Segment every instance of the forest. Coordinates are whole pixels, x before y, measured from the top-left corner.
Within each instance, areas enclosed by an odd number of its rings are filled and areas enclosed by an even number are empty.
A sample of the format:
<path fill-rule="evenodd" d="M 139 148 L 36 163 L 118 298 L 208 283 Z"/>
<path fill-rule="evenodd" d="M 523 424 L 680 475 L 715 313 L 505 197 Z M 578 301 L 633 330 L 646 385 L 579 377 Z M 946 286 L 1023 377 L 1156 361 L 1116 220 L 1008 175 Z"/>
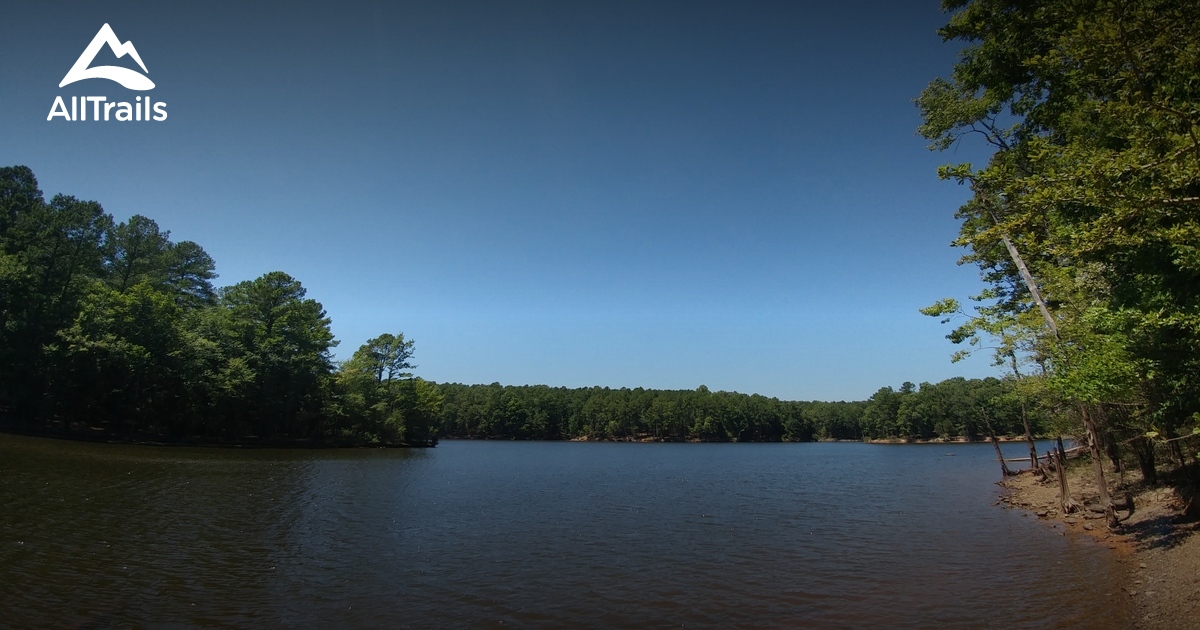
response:
<path fill-rule="evenodd" d="M 118 223 L 97 203 L 59 194 L 46 201 L 30 168 L 0 167 L 0 427 L 10 430 L 77 437 L 118 438 L 168 442 L 250 443 L 300 445 L 423 444 L 435 439 L 440 394 L 433 385 L 409 374 L 412 343 L 401 335 L 384 334 L 367 342 L 342 364 L 336 366 L 331 351 L 336 344 L 325 312 L 296 279 L 278 270 L 228 287 L 214 288 L 215 263 L 199 244 L 189 241 L 176 242 L 150 218 L 136 215 Z"/>
<path fill-rule="evenodd" d="M 884 386 L 867 401 L 845 402 L 793 401 L 723 391 L 713 392 L 703 385 L 694 390 L 614 389 L 597 387 L 568 389 L 564 387 L 439 384 L 444 401 L 440 428 L 445 436 L 467 438 L 645 440 L 664 441 L 733 441 L 738 442 L 838 440 L 926 440 L 959 438 L 986 439 L 989 422 L 999 435 L 1025 435 L 1019 402 L 1013 395 L 1012 383 L 994 378 L 969 380 L 959 377 L 932 384 L 904 383 L 898 391 Z M 1039 434 L 1043 425 L 1035 420 L 1033 430 Z"/>
<path fill-rule="evenodd" d="M 1200 3 L 1163 0 L 1104 2 L 945 0 L 942 7 L 952 14 L 940 37 L 963 47 L 948 75 L 932 81 L 915 101 L 924 119 L 919 129 L 933 150 L 946 150 L 968 142 L 991 153 L 985 164 L 948 163 L 939 175 L 969 190 L 970 199 L 959 208 L 961 263 L 979 267 L 985 287 L 966 304 L 950 296 L 923 310 L 954 325 L 948 337 L 965 348 L 957 357 L 986 349 L 1012 380 L 1019 399 L 1053 419 L 1061 431 L 1079 436 L 1090 450 L 1101 501 L 1113 521 L 1102 460 L 1136 460 L 1147 482 L 1155 484 L 1157 464 L 1165 458 L 1177 468 L 1195 469 L 1200 422 L 1200 70 Z"/>
<path fill-rule="evenodd" d="M 138 215 L 117 223 L 97 203 L 59 194 L 46 201 L 31 170 L 19 166 L 0 169 L 0 424 L 11 430 L 85 432 L 172 440 L 336 444 L 426 443 L 439 435 L 536 439 L 687 439 L 724 441 L 976 437 L 986 434 L 1075 435 L 1090 447 L 1092 460 L 1134 458 L 1150 480 L 1164 455 L 1181 466 L 1195 462 L 1200 432 L 1200 79 L 1200 3 L 1156 0 L 1117 3 L 990 0 L 945 0 L 950 19 L 939 35 L 964 47 L 947 76 L 934 79 L 915 101 L 923 121 L 918 130 L 935 151 L 981 141 L 991 152 L 985 164 L 948 163 L 939 175 L 971 192 L 959 211 L 961 263 L 979 267 L 984 288 L 966 302 L 949 296 L 922 310 L 954 326 L 947 337 L 965 348 L 953 358 L 989 351 L 1004 377 L 882 388 L 865 402 L 792 402 L 728 392 L 437 384 L 412 376 L 412 341 L 397 333 L 371 339 L 342 364 L 333 361 L 330 320 L 297 280 L 280 271 L 217 289 L 214 262 L 197 243 L 173 240 L 153 220 Z M 1097 463 L 1098 487 L 1105 488 L 1103 468 Z"/>
<path fill-rule="evenodd" d="M 798 402 L 698 388 L 684 391 L 526 386 L 436 384 L 412 375 L 414 341 L 389 332 L 370 340 L 345 361 L 334 361 L 330 318 L 296 279 L 280 271 L 216 289 L 215 262 L 198 243 L 174 240 L 150 218 L 136 215 L 118 223 L 97 203 L 59 194 L 47 201 L 30 169 L 17 166 L 0 169 L 0 429 L 57 435 L 165 442 L 297 445 L 424 445 L 442 436 L 520 439 L 644 439 L 718 441 L 809 441 L 817 439 L 923 439 L 984 436 L 989 420 L 999 434 L 1021 434 L 1023 426 L 1011 379 L 951 379 L 938 383 L 880 389 L 870 400 L 858 402 Z"/>

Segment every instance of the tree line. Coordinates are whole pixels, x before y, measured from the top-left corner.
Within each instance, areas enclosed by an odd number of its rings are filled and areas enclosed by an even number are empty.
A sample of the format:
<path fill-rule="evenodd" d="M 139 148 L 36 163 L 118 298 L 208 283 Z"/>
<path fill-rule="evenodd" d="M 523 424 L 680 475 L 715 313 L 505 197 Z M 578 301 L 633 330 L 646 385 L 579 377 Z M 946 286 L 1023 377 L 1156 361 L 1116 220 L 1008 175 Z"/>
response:
<path fill-rule="evenodd" d="M 692 390 L 676 390 L 589 388 L 444 384 L 437 385 L 444 399 L 440 420 L 443 435 L 462 438 L 734 441 L 739 442 L 894 439 L 920 440 L 988 437 L 990 425 L 1000 435 L 1024 435 L 1024 424 L 1012 380 L 953 378 L 932 384 L 903 384 L 899 390 L 883 387 L 867 401 L 841 402 L 795 401 L 699 388 Z M 1044 424 L 1040 415 L 1033 419 L 1033 431 L 1040 433 Z"/>
<path fill-rule="evenodd" d="M 343 363 L 333 361 L 334 338 L 326 312 L 296 279 L 279 270 L 226 287 L 214 287 L 215 263 L 198 243 L 174 240 L 150 218 L 136 215 L 118 223 L 97 203 L 60 194 L 46 200 L 30 168 L 0 167 L 0 427 L 21 431 L 159 441 L 335 445 L 424 444 L 443 436 L 530 439 L 641 439 L 731 441 L 808 441 L 816 439 L 979 437 L 985 415 L 1004 433 L 1016 432 L 1009 381 L 951 379 L 940 383 L 882 389 L 866 402 L 799 402 L 727 392 L 631 389 L 474 386 L 432 383 L 412 376 L 413 341 L 400 334 L 383 334 L 367 342 Z"/>
<path fill-rule="evenodd" d="M 434 386 L 409 374 L 412 343 L 401 335 L 383 334 L 364 345 L 346 362 L 336 365 L 330 352 L 336 344 L 323 305 L 308 297 L 300 282 L 279 270 L 226 287 L 214 288 L 215 262 L 194 241 L 175 241 L 151 219 L 136 215 L 117 223 L 98 203 L 60 194 L 46 201 L 30 168 L 19 166 L 0 168 L 0 426 L 15 430 L 156 440 L 332 444 L 384 444 L 425 443 L 435 437 L 440 394 Z"/>
<path fill-rule="evenodd" d="M 1200 29 L 1200 3 L 1171 0 L 1081 1 L 943 0 L 950 17 L 941 38 L 966 44 L 948 76 L 932 81 L 916 101 L 924 119 L 919 131 L 940 151 L 968 138 L 986 143 L 991 153 L 985 164 L 949 164 L 940 170 L 942 177 L 969 188 L 973 196 L 956 213 L 962 227 L 955 245 L 966 250 L 961 262 L 978 266 L 986 286 L 969 307 L 950 297 L 925 309 L 925 313 L 956 324 L 948 338 L 966 347 L 960 355 L 991 347 L 996 364 L 1008 371 L 1022 397 L 1061 423 L 1061 430 L 1081 436 L 1090 447 L 1102 503 L 1110 504 L 1102 459 L 1137 461 L 1147 481 L 1155 483 L 1157 461 L 1166 456 L 1179 466 L 1195 461 L 1200 425 Z"/>

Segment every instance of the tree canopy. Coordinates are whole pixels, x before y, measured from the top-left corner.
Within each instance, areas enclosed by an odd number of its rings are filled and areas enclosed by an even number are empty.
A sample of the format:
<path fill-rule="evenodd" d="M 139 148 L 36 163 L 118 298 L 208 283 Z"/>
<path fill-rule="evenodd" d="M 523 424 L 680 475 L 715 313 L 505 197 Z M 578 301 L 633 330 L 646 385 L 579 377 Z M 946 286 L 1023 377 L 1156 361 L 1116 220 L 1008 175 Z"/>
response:
<path fill-rule="evenodd" d="M 916 101 L 925 120 L 919 130 L 939 150 L 976 137 L 994 149 L 986 165 L 950 164 L 940 170 L 943 177 L 971 187 L 973 197 L 957 211 L 963 226 L 954 244 L 967 250 L 961 262 L 977 265 L 987 286 L 970 313 L 951 298 L 925 309 L 926 314 L 962 320 L 950 336 L 952 341 L 996 348 L 997 363 L 1011 367 L 1015 376 L 1041 381 L 1023 387 L 1037 392 L 1041 403 L 1071 417 L 1075 433 L 1088 433 L 1097 448 L 1200 433 L 1200 29 L 1200 4 L 1170 0 L 947 0 L 942 6 L 953 13 L 941 37 L 967 43 L 949 76 L 934 80 Z"/>
<path fill-rule="evenodd" d="M 152 219 L 137 215 L 118 223 L 96 203 L 58 194 L 47 202 L 28 167 L 0 168 L 0 425 L 23 430 L 155 440 L 330 444 L 425 444 L 436 437 L 435 422 L 440 400 L 432 386 L 410 375 L 413 342 L 388 333 L 365 344 L 345 367 L 334 364 L 331 351 L 337 345 L 322 305 L 309 297 L 299 281 L 280 270 L 215 290 L 215 262 L 199 245 L 189 241 L 174 242 Z M 387 392 L 363 389 L 356 375 L 367 360 L 378 360 L 378 378 L 387 380 Z M 386 414 L 376 407 L 386 401 Z"/>
<path fill-rule="evenodd" d="M 444 434 L 456 437 L 526 439 L 630 439 L 676 441 L 810 441 L 820 439 L 859 440 L 924 440 L 984 437 L 986 416 L 1002 435 L 1023 434 L 1019 402 L 1013 392 L 1013 380 L 955 378 L 937 383 L 905 384 L 897 391 L 885 386 L 867 401 L 844 402 L 792 401 L 723 391 L 713 392 L 703 385 L 694 390 L 674 390 L 590 388 L 440 384 L 444 400 L 441 423 Z M 1035 430 L 1041 432 L 1041 417 L 1035 419 Z"/>
<path fill-rule="evenodd" d="M 724 441 L 807 441 L 817 439 L 927 439 L 980 436 L 980 414 L 989 414 L 1002 433 L 1019 433 L 1009 394 L 1013 383 L 994 379 L 960 379 L 883 389 L 867 402 L 800 402 L 707 389 L 667 390 L 435 384 L 413 376 L 414 342 L 402 333 L 385 333 L 369 340 L 340 365 L 333 360 L 334 338 L 326 311 L 295 278 L 281 271 L 216 289 L 215 261 L 195 242 L 174 240 L 150 218 L 136 215 L 118 223 L 96 203 L 60 195 L 47 202 L 28 167 L 0 168 L 0 366 L 0 426 L 21 430 L 162 441 L 303 444 L 430 444 L 440 436 L 539 439 L 648 439 Z"/>

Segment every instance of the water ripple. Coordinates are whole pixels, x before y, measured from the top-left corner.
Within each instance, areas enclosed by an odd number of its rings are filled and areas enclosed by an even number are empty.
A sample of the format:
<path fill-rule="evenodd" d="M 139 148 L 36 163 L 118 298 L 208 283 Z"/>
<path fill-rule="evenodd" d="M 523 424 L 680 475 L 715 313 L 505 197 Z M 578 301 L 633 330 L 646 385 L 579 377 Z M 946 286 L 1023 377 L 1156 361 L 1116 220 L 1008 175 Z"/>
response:
<path fill-rule="evenodd" d="M 748 445 L 515 443 L 448 442 L 431 451 L 251 451 L 110 446 L 0 436 L 0 624 L 97 628 L 141 626 L 427 627 L 513 625 L 524 627 L 896 627 L 1057 626 L 1123 627 L 1128 617 L 1106 594 L 1117 589 L 1119 568 L 1102 548 L 1056 535 L 1017 513 L 991 507 L 996 473 L 989 446 L 904 447 L 854 444 Z"/>

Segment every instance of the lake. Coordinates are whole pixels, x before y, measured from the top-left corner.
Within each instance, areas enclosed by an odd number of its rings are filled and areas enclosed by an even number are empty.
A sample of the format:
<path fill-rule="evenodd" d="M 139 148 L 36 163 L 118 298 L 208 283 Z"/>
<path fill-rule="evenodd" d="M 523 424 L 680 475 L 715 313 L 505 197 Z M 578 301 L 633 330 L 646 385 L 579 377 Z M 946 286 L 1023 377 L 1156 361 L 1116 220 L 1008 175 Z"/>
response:
<path fill-rule="evenodd" d="M 668 444 L 446 441 L 433 450 L 247 450 L 106 445 L 0 435 L 0 625 L 93 628 L 243 626 L 338 627 L 912 627 L 1127 627 L 1129 618 L 1120 580 L 1124 570 L 1107 548 L 1065 535 L 1021 513 L 994 506 L 1000 474 L 990 444 L 880 445 L 849 443 L 773 444 Z M 1027 454 L 1024 444 L 1008 444 L 1011 457 Z"/>

